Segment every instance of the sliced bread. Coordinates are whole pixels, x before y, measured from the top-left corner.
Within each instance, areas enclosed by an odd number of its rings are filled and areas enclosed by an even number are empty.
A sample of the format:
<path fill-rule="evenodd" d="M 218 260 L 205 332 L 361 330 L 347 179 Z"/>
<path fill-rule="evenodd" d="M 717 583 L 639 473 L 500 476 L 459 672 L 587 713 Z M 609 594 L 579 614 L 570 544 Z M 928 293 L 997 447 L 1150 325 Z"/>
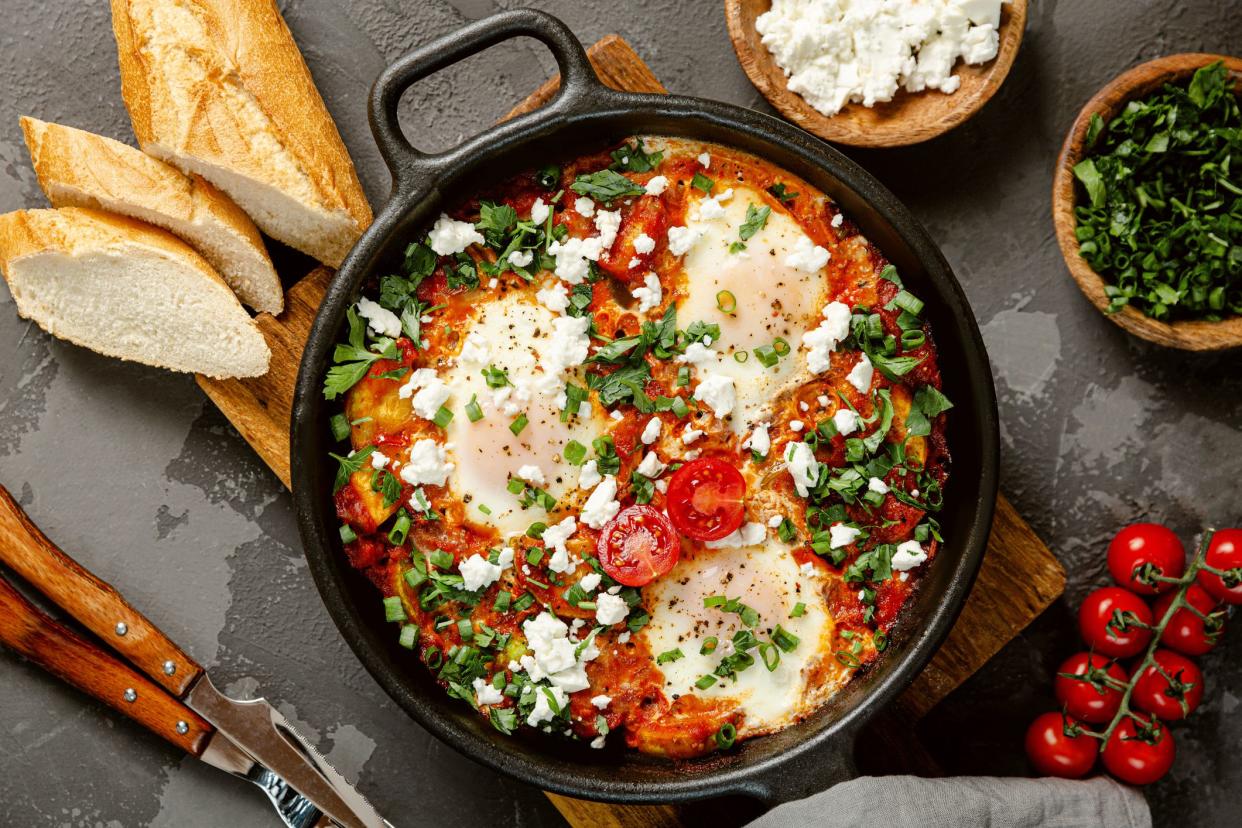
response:
<path fill-rule="evenodd" d="M 352 162 L 290 32 L 272 0 L 111 0 L 113 24 L 118 49 L 123 95 L 141 149 L 187 172 L 199 174 L 226 192 L 269 235 L 332 266 L 337 266 L 373 218 Z"/>
<path fill-rule="evenodd" d="M 35 320 L 48 333 L 110 356 L 175 370 L 201 373 L 216 378 L 257 376 L 266 372 L 271 354 L 261 332 L 221 277 L 197 252 L 168 232 L 130 218 L 84 207 L 19 211 L 0 215 L 0 265 L 21 316 Z"/>
<path fill-rule="evenodd" d="M 190 244 L 221 274 L 243 302 L 260 311 L 278 315 L 283 307 L 283 290 L 255 225 L 233 201 L 198 175 L 189 175 L 126 144 L 75 128 L 23 117 L 21 124 L 39 183 L 54 207 L 91 207 L 131 216 L 163 228 Z"/>

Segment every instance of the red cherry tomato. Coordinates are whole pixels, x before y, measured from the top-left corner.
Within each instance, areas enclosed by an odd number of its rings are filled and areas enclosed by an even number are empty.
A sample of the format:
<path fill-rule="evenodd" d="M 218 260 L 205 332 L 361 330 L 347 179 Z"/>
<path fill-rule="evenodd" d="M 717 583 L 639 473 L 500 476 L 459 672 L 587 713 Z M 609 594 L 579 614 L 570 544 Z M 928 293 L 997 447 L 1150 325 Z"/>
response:
<path fill-rule="evenodd" d="M 1223 570 L 1237 569 L 1242 571 L 1242 529 L 1223 529 L 1217 531 L 1212 537 L 1205 555 L 1205 564 Z M 1217 600 L 1231 604 L 1242 604 L 1242 577 L 1236 583 L 1230 580 L 1231 586 L 1219 576 L 1213 573 L 1201 570 L 1197 576 L 1198 583 Z"/>
<path fill-rule="evenodd" d="M 1054 693 L 1068 714 L 1081 721 L 1092 723 L 1108 723 L 1118 710 L 1123 692 L 1106 684 L 1105 677 L 1124 685 L 1127 677 L 1121 668 L 1102 655 L 1082 652 L 1068 658 L 1060 666 L 1054 682 Z M 1082 680 L 1066 676 L 1083 676 Z"/>
<path fill-rule="evenodd" d="M 1078 722 L 1055 711 L 1037 716 L 1026 732 L 1025 747 L 1027 755 L 1034 769 L 1041 775 L 1075 779 L 1085 776 L 1094 766 L 1098 750 L 1098 741 L 1093 737 L 1076 733 Z"/>
<path fill-rule="evenodd" d="M 601 531 L 597 539 L 597 553 L 602 567 L 611 578 L 626 586 L 643 586 L 668 572 L 676 563 L 680 554 L 680 545 L 675 529 L 666 515 L 650 505 L 633 505 L 621 510 Z"/>
<path fill-rule="evenodd" d="M 1158 649 L 1153 657 L 1159 669 L 1154 665 L 1150 666 L 1138 677 L 1131 695 L 1132 703 L 1140 709 L 1167 721 L 1182 719 L 1199 706 L 1204 692 L 1202 672 L 1193 661 L 1171 650 Z"/>
<path fill-rule="evenodd" d="M 1148 628 L 1134 623 L 1151 625 L 1152 621 L 1152 611 L 1140 597 L 1129 591 L 1118 587 L 1103 587 L 1089 594 L 1079 609 L 1079 625 L 1082 638 L 1093 651 L 1111 657 L 1129 657 L 1142 651 L 1150 641 L 1152 633 Z"/>
<path fill-rule="evenodd" d="M 1175 746 L 1171 732 L 1157 720 L 1143 718 L 1143 728 L 1139 728 L 1133 719 L 1126 717 L 1114 730 L 1102 753 L 1102 760 L 1105 767 L 1112 775 L 1124 782 L 1135 785 L 1147 785 L 1163 777 L 1172 765 L 1175 755 Z"/>
<path fill-rule="evenodd" d="M 1173 614 L 1161 637 L 1161 642 L 1166 646 L 1187 656 L 1201 656 L 1214 648 L 1224 628 L 1223 615 L 1211 615 L 1217 608 L 1217 601 L 1197 583 L 1189 585 L 1185 595 L 1187 604 L 1205 615 L 1210 615 L 1212 620 L 1207 621 L 1186 607 L 1181 607 Z M 1158 598 L 1154 607 L 1155 618 L 1158 623 L 1163 618 L 1177 593 L 1168 593 Z"/>
<path fill-rule="evenodd" d="M 670 480 L 666 496 L 668 512 L 674 526 L 685 536 L 702 541 L 718 540 L 732 533 L 740 527 L 744 519 L 745 480 L 735 467 L 718 458 L 706 457 L 685 464 L 674 473 Z"/>
<path fill-rule="evenodd" d="M 1115 581 L 1121 586 L 1142 595 L 1152 595 L 1166 591 L 1176 585 L 1159 581 L 1149 584 L 1140 579 L 1140 575 L 1150 569 L 1163 576 L 1173 578 L 1179 577 L 1185 572 L 1185 551 L 1181 542 L 1173 532 L 1163 525 L 1151 523 L 1135 523 L 1121 529 L 1109 544 L 1107 555 L 1108 568 Z"/>

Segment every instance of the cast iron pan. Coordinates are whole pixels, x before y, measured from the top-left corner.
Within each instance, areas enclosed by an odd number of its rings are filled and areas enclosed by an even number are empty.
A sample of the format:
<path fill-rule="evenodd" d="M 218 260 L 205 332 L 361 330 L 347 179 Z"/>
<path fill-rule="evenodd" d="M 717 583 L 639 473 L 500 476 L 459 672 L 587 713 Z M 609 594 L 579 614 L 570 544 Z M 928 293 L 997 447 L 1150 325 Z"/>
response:
<path fill-rule="evenodd" d="M 360 660 L 392 698 L 423 727 L 471 758 L 540 788 L 582 798 L 634 802 L 676 801 L 731 794 L 750 795 L 772 803 L 802 797 L 853 775 L 853 743 L 862 723 L 911 683 L 941 643 L 964 601 L 979 566 L 990 527 L 997 490 L 998 433 L 995 397 L 987 356 L 975 321 L 949 266 L 924 229 L 885 188 L 855 164 L 811 135 L 767 115 L 709 100 L 618 92 L 600 84 L 581 45 L 564 24 L 542 12 L 516 9 L 484 19 L 406 55 L 383 72 L 372 89 L 369 108 L 372 130 L 395 183 L 388 203 L 345 260 L 318 313 L 300 366 L 291 427 L 294 497 L 308 565 L 331 615 Z M 953 464 L 940 518 L 946 539 L 880 660 L 810 718 L 779 733 L 745 742 L 728 753 L 677 764 L 627 751 L 618 743 L 601 751 L 538 732 L 506 737 L 464 704 L 448 698 L 417 659 L 398 647 L 373 586 L 348 566 L 340 544 L 332 498 L 333 472 L 325 458 L 332 445 L 320 386 L 347 310 L 367 276 L 394 266 L 416 231 L 429 225 L 449 201 L 516 172 L 633 134 L 664 134 L 718 142 L 756 154 L 805 179 L 832 197 L 899 269 L 903 278 L 925 302 L 939 350 L 946 393 L 954 402 L 947 433 Z M 398 99 L 416 81 L 488 47 L 516 37 L 535 37 L 553 52 L 563 80 L 559 92 L 545 107 L 497 126 L 445 152 L 430 155 L 413 148 L 402 135 L 397 116 Z"/>

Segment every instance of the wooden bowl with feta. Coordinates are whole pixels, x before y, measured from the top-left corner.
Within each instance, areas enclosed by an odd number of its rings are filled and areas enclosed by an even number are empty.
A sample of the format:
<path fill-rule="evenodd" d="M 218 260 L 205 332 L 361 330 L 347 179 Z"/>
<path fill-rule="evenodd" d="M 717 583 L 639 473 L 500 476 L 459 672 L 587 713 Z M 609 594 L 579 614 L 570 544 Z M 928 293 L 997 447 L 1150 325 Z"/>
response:
<path fill-rule="evenodd" d="M 943 5 L 910 3 L 867 19 L 855 19 L 840 0 L 816 0 L 810 3 L 788 0 L 725 0 L 726 23 L 742 68 L 767 100 L 789 120 L 825 140 L 854 146 L 883 147 L 914 145 L 942 134 L 969 119 L 993 96 L 1010 70 L 1022 40 L 1027 16 L 1027 0 L 951 0 Z"/>

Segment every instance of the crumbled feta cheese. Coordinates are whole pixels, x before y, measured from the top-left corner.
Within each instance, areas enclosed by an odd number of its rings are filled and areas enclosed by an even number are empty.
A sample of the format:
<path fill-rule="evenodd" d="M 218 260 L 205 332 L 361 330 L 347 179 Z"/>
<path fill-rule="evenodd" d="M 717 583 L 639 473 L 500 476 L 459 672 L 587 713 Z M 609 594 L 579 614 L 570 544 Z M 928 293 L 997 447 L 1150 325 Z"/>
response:
<path fill-rule="evenodd" d="M 593 529 L 600 529 L 618 513 L 620 505 L 616 499 L 617 487 L 616 478 L 610 475 L 605 477 L 594 489 L 581 510 L 580 517 L 583 523 Z"/>
<path fill-rule="evenodd" d="M 443 486 L 455 465 L 446 461 L 446 449 L 433 440 L 424 438 L 415 442 L 410 450 L 408 462 L 401 468 L 400 478 L 411 485 L 430 485 Z"/>
<path fill-rule="evenodd" d="M 733 532 L 717 540 L 704 542 L 705 547 L 710 549 L 739 548 L 754 546 L 762 542 L 766 535 L 767 530 L 763 523 L 747 522 Z"/>
<path fill-rule="evenodd" d="M 367 322 L 368 327 L 373 334 L 395 338 L 401 335 L 401 326 L 399 318 L 394 313 L 375 302 L 362 296 L 358 302 L 358 312 Z"/>
<path fill-rule="evenodd" d="M 826 395 L 820 394 L 822 395 L 817 396 L 817 400 L 818 404 L 822 407 L 827 407 L 829 403 L 829 399 Z"/>
<path fill-rule="evenodd" d="M 613 410 L 610 414 L 610 418 L 615 421 L 620 421 L 625 418 L 620 410 Z"/>
<path fill-rule="evenodd" d="M 659 459 L 655 452 L 648 452 L 635 470 L 640 474 L 650 479 L 658 478 L 662 474 L 666 467 Z"/>
<path fill-rule="evenodd" d="M 803 442 L 790 442 L 786 448 L 785 457 L 787 467 L 795 486 L 798 495 L 804 498 L 808 496 L 811 488 L 815 486 L 819 476 L 820 465 L 816 459 L 810 446 Z"/>
<path fill-rule="evenodd" d="M 804 412 L 804 413 L 809 411 L 809 405 L 804 401 L 799 401 L 799 407 L 800 411 Z"/>
<path fill-rule="evenodd" d="M 890 490 L 889 486 L 881 479 L 877 477 L 870 477 L 868 483 L 868 490 L 882 495 L 887 494 Z"/>
<path fill-rule="evenodd" d="M 784 264 L 789 267 L 811 273 L 817 272 L 824 268 L 830 258 L 830 253 L 826 248 L 814 244 L 807 236 L 800 236 L 797 241 L 793 250 L 784 257 Z"/>
<path fill-rule="evenodd" d="M 599 237 L 599 242 L 601 251 L 610 249 L 615 241 L 621 220 L 621 214 L 619 210 L 613 211 L 600 210 L 595 217 L 595 224 Z"/>
<path fill-rule="evenodd" d="M 583 591 L 589 593 L 594 591 L 600 584 L 602 577 L 599 573 L 591 572 L 585 576 L 580 580 L 579 585 Z M 581 619 L 574 619 L 580 622 Z"/>
<path fill-rule="evenodd" d="M 626 630 L 617 636 L 617 642 L 621 644 L 627 644 L 630 640 L 632 636 L 630 631 Z"/>
<path fill-rule="evenodd" d="M 454 220 L 442 212 L 429 234 L 429 244 L 432 250 L 438 255 L 452 255 L 463 252 L 470 244 L 484 244 L 484 237 L 477 231 L 472 223 Z"/>
<path fill-rule="evenodd" d="M 631 270 L 639 266 L 643 262 L 637 257 L 632 257 L 627 264 L 627 270 Z"/>
<path fill-rule="evenodd" d="M 567 547 L 567 541 L 575 532 L 577 528 L 577 521 L 572 515 L 557 523 L 544 529 L 542 540 L 546 548 L 553 550 L 548 565 L 549 570 L 559 573 L 567 571 L 570 567 L 569 554 Z"/>
<path fill-rule="evenodd" d="M 582 489 L 592 489 L 600 483 L 602 478 L 598 471 L 598 464 L 596 460 L 589 460 L 584 463 L 580 469 L 578 481 L 578 487 Z"/>
<path fill-rule="evenodd" d="M 552 321 L 552 333 L 542 354 L 541 366 L 546 376 L 557 378 L 568 368 L 579 365 L 587 359 L 590 343 L 588 332 L 592 321 L 589 315 L 579 317 L 559 316 Z"/>
<path fill-rule="evenodd" d="M 591 698 L 591 704 L 600 710 L 606 709 L 610 704 L 612 700 L 611 697 L 605 694 L 601 694 Z"/>
<path fill-rule="evenodd" d="M 715 221 L 724 218 L 727 212 L 724 205 L 733 195 L 733 190 L 729 188 L 714 196 L 701 198 L 697 204 L 698 216 L 702 221 Z"/>
<path fill-rule="evenodd" d="M 596 238 L 583 239 L 575 237 L 569 237 L 561 241 L 552 241 L 548 247 L 548 253 L 555 258 L 554 274 L 567 283 L 573 285 L 579 284 L 585 280 L 589 273 L 590 268 L 589 261 L 598 260 L 601 252 L 600 240 Z"/>
<path fill-rule="evenodd" d="M 655 240 L 645 233 L 641 233 L 633 240 L 633 246 L 636 253 L 645 254 L 652 252 L 655 247 Z"/>
<path fill-rule="evenodd" d="M 528 483 L 539 486 L 546 485 L 546 478 L 543 471 L 538 465 L 531 464 L 527 464 L 519 467 L 517 471 L 517 476 Z"/>
<path fill-rule="evenodd" d="M 830 354 L 835 351 L 839 342 L 848 337 L 851 311 L 848 305 L 834 300 L 823 309 L 823 319 L 817 327 L 803 334 L 802 346 L 808 350 L 807 359 L 808 369 L 815 373 L 823 373 L 830 368 Z"/>
<path fill-rule="evenodd" d="M 693 228 L 673 226 L 669 228 L 667 234 L 669 252 L 676 257 L 685 254 L 702 238 L 705 232 L 702 228 Z"/>
<path fill-rule="evenodd" d="M 658 440 L 662 429 L 662 421 L 658 418 L 653 416 L 647 423 L 640 437 L 641 441 L 644 445 L 650 445 Z"/>
<path fill-rule="evenodd" d="M 493 686 L 480 677 L 473 680 L 472 685 L 476 693 L 477 703 L 480 705 L 493 705 L 500 704 L 505 698 L 502 691 Z"/>
<path fill-rule="evenodd" d="M 771 447 L 769 431 L 769 426 L 766 422 L 762 422 L 755 425 L 751 433 L 742 444 L 742 449 L 748 449 L 762 456 L 766 456 L 769 452 Z"/>
<path fill-rule="evenodd" d="M 549 697 L 554 701 L 557 709 L 563 710 L 568 703 L 568 697 L 565 691 L 558 687 L 536 686 L 535 691 L 535 704 L 527 719 L 527 725 L 534 727 L 544 722 L 553 720 L 556 714 Z"/>
<path fill-rule="evenodd" d="M 434 419 L 438 411 L 451 395 L 451 390 L 439 377 L 433 369 L 422 368 L 412 372 L 407 382 L 398 389 L 398 396 L 403 399 L 411 398 L 411 407 L 415 414 L 427 420 Z"/>
<path fill-rule="evenodd" d="M 594 215 L 595 211 L 595 207 L 594 202 L 589 198 L 584 196 L 576 199 L 574 203 L 574 210 L 580 215 L 584 217 L 590 217 Z"/>
<path fill-rule="evenodd" d="M 688 424 L 683 430 L 681 440 L 683 444 L 689 446 L 698 440 L 705 432 L 702 430 L 694 428 L 692 425 Z"/>
<path fill-rule="evenodd" d="M 698 163 L 705 168 L 710 168 L 711 160 L 709 152 L 704 152 L 699 154 L 697 158 Z"/>
<path fill-rule="evenodd" d="M 858 417 L 852 410 L 842 407 L 833 414 L 832 420 L 839 434 L 844 437 L 855 432 L 858 428 Z"/>
<path fill-rule="evenodd" d="M 554 313 L 563 313 L 569 306 L 569 292 L 565 285 L 559 282 L 555 282 L 537 292 L 536 296 L 537 300 Z"/>
<path fill-rule="evenodd" d="M 431 504 L 424 491 L 421 487 L 416 487 L 412 492 L 408 500 L 409 505 L 415 512 L 428 512 L 431 508 Z"/>
<path fill-rule="evenodd" d="M 861 533 L 860 529 L 846 525 L 842 523 L 836 523 L 831 525 L 829 529 L 830 535 L 830 548 L 835 549 L 842 548 L 854 542 Z"/>
<path fill-rule="evenodd" d="M 530 213 L 531 221 L 537 224 L 542 224 L 546 221 L 550 214 L 550 208 L 541 198 L 537 198 L 532 205 Z"/>
<path fill-rule="evenodd" d="M 700 369 L 718 364 L 718 353 L 702 342 L 693 342 L 686 346 L 684 353 L 677 356 L 676 361 L 688 364 Z"/>
<path fill-rule="evenodd" d="M 487 341 L 479 331 L 471 330 L 465 339 L 458 357 L 458 363 L 467 366 L 480 368 L 487 365 L 491 360 L 491 356 Z"/>
<path fill-rule="evenodd" d="M 638 309 L 639 314 L 646 313 L 660 305 L 663 298 L 662 286 L 658 274 L 649 271 L 644 277 L 644 285 L 632 290 L 632 295 L 639 302 Z"/>
<path fill-rule="evenodd" d="M 901 572 L 905 572 L 914 568 L 926 561 L 928 555 L 916 540 L 908 540 L 898 545 L 892 557 L 892 569 Z"/>
<path fill-rule="evenodd" d="M 523 629 L 531 655 L 523 656 L 521 663 L 534 681 L 546 677 L 555 689 L 562 690 L 561 699 L 565 693 L 586 689 L 590 686 L 585 673 L 585 663 L 598 656 L 599 650 L 592 644 L 584 647 L 580 654 L 575 652 L 580 643 L 570 638 L 568 625 L 545 610 L 534 618 L 523 621 Z M 536 693 L 543 693 L 542 689 L 537 689 Z"/>
<path fill-rule="evenodd" d="M 532 251 L 526 250 L 518 250 L 509 254 L 508 261 L 511 266 L 519 268 L 527 268 L 533 261 L 533 255 Z"/>
<path fill-rule="evenodd" d="M 661 195 L 666 189 L 669 183 L 667 177 L 662 175 L 657 175 L 648 180 L 645 187 L 647 195 L 657 196 Z"/>
<path fill-rule="evenodd" d="M 845 378 L 859 393 L 867 393 L 870 389 L 874 372 L 873 366 L 865 353 L 860 353 L 860 358 L 858 362 Z"/>
<path fill-rule="evenodd" d="M 769 528 L 777 528 L 784 522 L 784 517 L 779 514 L 774 514 L 768 519 L 767 524 Z"/>
<path fill-rule="evenodd" d="M 800 575 L 809 576 L 813 574 L 814 570 L 814 564 L 810 561 L 805 561 L 799 568 Z"/>
<path fill-rule="evenodd" d="M 593 749 L 603 749 L 606 743 L 606 734 L 601 734 L 592 739 L 588 745 Z"/>
<path fill-rule="evenodd" d="M 789 423 L 789 428 L 796 433 L 802 431 L 804 427 L 804 423 L 800 420 L 794 420 Z"/>
<path fill-rule="evenodd" d="M 606 626 L 610 626 L 624 621 L 630 609 L 624 599 L 604 592 L 596 597 L 596 619 L 599 624 Z"/>
<path fill-rule="evenodd" d="M 841 213 L 837 213 L 833 218 L 830 223 L 831 227 L 836 228 L 840 228 L 844 221 L 844 215 Z"/>
<path fill-rule="evenodd" d="M 736 403 L 736 395 L 733 378 L 723 374 L 707 373 L 700 381 L 694 392 L 694 399 L 701 401 L 711 408 L 715 416 L 722 419 L 732 412 Z"/>
<path fill-rule="evenodd" d="M 377 449 L 374 449 L 370 456 L 370 460 L 371 466 L 375 469 L 382 469 L 386 467 L 390 461 L 390 458 Z"/>
<path fill-rule="evenodd" d="M 947 93 L 957 90 L 961 79 L 950 72 L 959 55 L 971 63 L 985 62 L 996 56 L 1001 0 L 939 0 L 935 2 L 840 2 L 836 0 L 774 0 L 769 11 L 759 16 L 754 24 L 762 40 L 788 78 L 788 89 L 803 96 L 811 106 L 831 117 L 848 103 L 859 102 L 868 107 L 891 100 L 901 85 L 911 92 L 931 88 Z"/>
<path fill-rule="evenodd" d="M 463 588 L 468 591 L 477 591 L 485 588 L 499 579 L 502 570 L 499 565 L 490 563 L 485 557 L 476 553 L 458 563 L 458 568 L 463 580 Z"/>

